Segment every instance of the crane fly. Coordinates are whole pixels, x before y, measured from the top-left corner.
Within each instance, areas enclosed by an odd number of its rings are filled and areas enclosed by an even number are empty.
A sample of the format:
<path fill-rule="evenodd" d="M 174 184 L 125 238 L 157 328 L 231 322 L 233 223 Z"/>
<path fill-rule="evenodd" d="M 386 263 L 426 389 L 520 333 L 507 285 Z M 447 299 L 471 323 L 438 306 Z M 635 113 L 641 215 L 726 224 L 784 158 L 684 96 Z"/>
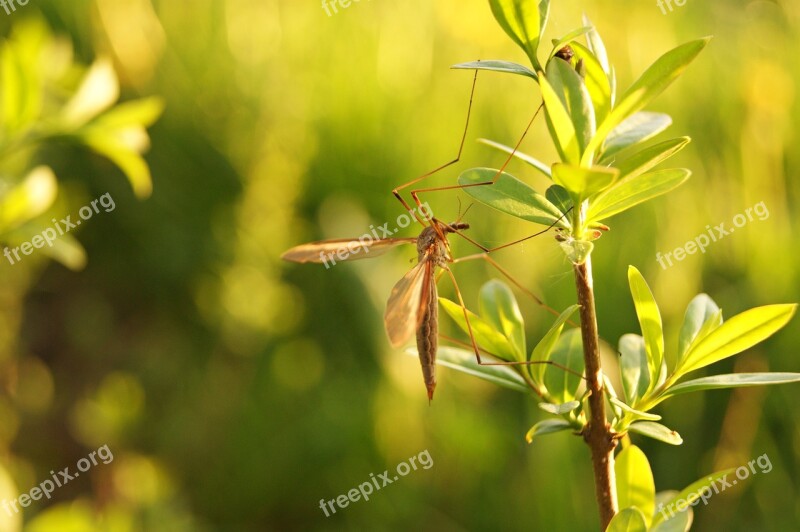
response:
<path fill-rule="evenodd" d="M 389 297 L 384 316 L 384 325 L 392 347 L 400 348 L 416 335 L 417 349 L 429 401 L 433 398 L 436 382 L 435 364 L 438 345 L 438 312 L 437 269 L 446 272 L 453 283 L 459 304 L 463 311 L 472 348 L 480 365 L 522 365 L 538 363 L 556 364 L 550 361 L 496 362 L 481 361 L 480 350 L 474 337 L 467 310 L 457 282 L 448 264 L 478 259 L 485 260 L 540 305 L 556 316 L 560 314 L 519 283 L 487 254 L 524 241 L 544 233 L 561 221 L 566 213 L 549 227 L 532 235 L 498 247 L 486 248 L 462 233 L 470 225 L 459 220 L 448 224 L 440 221 L 425 209 L 419 198 L 419 193 L 490 185 L 494 184 L 516 151 L 542 107 L 540 105 L 509 157 L 491 181 L 473 184 L 411 190 L 411 195 L 418 208 L 416 213 L 398 192 L 417 183 L 460 160 L 468 128 L 477 77 L 477 70 L 473 81 L 466 121 L 458 152 L 455 159 L 394 189 L 392 193 L 409 213 L 424 227 L 417 238 L 344 239 L 326 240 L 296 246 L 285 252 L 281 258 L 295 263 L 323 263 L 326 256 L 345 248 L 351 250 L 340 260 L 357 260 L 378 256 L 393 248 L 406 244 L 416 244 L 418 262 L 393 288 Z M 481 249 L 480 253 L 456 259 L 452 256 L 448 238 L 448 234 L 457 234 Z M 361 247 L 366 253 L 352 252 Z"/>
<path fill-rule="evenodd" d="M 447 265 L 454 262 L 446 235 L 468 229 L 470 224 L 459 221 L 447 224 L 432 218 L 431 225 L 426 226 L 417 238 L 390 238 L 376 240 L 370 243 L 352 239 L 329 240 L 301 245 L 290 249 L 281 256 L 285 260 L 301 263 L 320 263 L 326 251 L 344 246 L 364 245 L 369 254 L 351 255 L 352 260 L 379 255 L 392 248 L 407 244 L 416 244 L 418 262 L 394 287 L 388 300 L 384 317 L 384 325 L 392 347 L 397 348 L 402 347 L 415 335 L 421 366 L 429 400 L 432 399 L 436 385 L 435 363 L 438 346 L 438 294 L 436 284 L 436 268 L 446 270 L 455 284 L 454 278 Z"/>

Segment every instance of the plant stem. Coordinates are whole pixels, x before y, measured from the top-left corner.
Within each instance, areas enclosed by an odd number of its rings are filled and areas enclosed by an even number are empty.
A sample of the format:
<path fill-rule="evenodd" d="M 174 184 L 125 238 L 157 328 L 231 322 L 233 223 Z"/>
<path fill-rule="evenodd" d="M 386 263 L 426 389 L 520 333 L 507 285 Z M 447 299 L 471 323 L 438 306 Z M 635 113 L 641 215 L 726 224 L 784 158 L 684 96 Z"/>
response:
<path fill-rule="evenodd" d="M 614 450 L 617 445 L 606 419 L 602 372 L 600 359 L 598 333 L 592 279 L 591 259 L 589 255 L 584 263 L 574 265 L 578 302 L 580 306 L 581 327 L 586 375 L 586 384 L 589 391 L 590 419 L 583 432 L 583 437 L 591 451 L 595 482 L 596 497 L 603 531 L 605 529 L 618 510 L 614 469 Z"/>

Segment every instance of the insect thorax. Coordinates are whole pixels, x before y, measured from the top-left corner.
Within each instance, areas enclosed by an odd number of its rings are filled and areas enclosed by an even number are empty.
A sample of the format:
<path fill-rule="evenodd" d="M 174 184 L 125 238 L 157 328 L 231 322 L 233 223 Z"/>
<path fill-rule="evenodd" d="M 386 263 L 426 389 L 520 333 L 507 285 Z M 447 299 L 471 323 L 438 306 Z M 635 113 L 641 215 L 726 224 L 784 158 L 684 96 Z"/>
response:
<path fill-rule="evenodd" d="M 422 260 L 426 255 L 438 265 L 442 265 L 449 261 L 449 253 L 445 242 L 439 236 L 434 228 L 429 226 L 422 231 L 417 239 L 418 260 Z"/>

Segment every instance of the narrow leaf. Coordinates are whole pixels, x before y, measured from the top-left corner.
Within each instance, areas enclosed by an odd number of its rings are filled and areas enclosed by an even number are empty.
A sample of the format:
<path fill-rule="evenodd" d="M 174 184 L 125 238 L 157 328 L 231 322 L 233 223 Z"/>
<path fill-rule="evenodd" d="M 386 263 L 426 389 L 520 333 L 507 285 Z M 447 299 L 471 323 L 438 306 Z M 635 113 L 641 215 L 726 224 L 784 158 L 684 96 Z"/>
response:
<path fill-rule="evenodd" d="M 617 168 L 600 167 L 586 168 L 564 163 L 555 163 L 552 169 L 554 182 L 563 187 L 569 192 L 574 204 L 579 204 L 585 199 L 611 186 L 619 175 Z"/>
<path fill-rule="evenodd" d="M 538 79 L 536 73 L 528 67 L 513 62 L 500 60 L 478 60 L 454 65 L 450 68 L 457 69 L 482 70 L 516 74 L 531 78 L 535 80 Z"/>
<path fill-rule="evenodd" d="M 791 304 L 783 304 L 758 307 L 744 312 L 735 316 L 714 330 L 698 343 L 690 348 L 683 359 L 679 363 L 675 373 L 682 375 L 739 353 L 753 346 L 769 337 L 788 323 L 795 313 L 797 305 Z"/>
<path fill-rule="evenodd" d="M 677 432 L 672 430 L 661 424 L 651 421 L 640 421 L 629 425 L 628 431 L 640 434 L 647 437 L 672 445 L 680 445 L 684 442 L 681 437 Z"/>
<path fill-rule="evenodd" d="M 531 156 L 515 150 L 511 147 L 486 139 L 481 138 L 477 141 L 495 148 L 508 154 L 512 154 L 516 157 L 532 166 L 549 178 L 551 177 L 551 173 L 550 166 L 538 160 Z"/>
<path fill-rule="evenodd" d="M 655 514 L 652 524 L 654 528 L 669 519 L 673 519 L 675 515 L 691 509 L 691 503 L 703 497 L 709 497 L 713 496 L 714 492 L 710 487 L 717 481 L 723 479 L 732 473 L 735 469 L 728 469 L 710 475 L 695 482 L 677 494 L 670 500 L 665 503 L 665 507 Z M 679 505 L 679 501 L 684 501 L 685 505 Z"/>
<path fill-rule="evenodd" d="M 569 115 L 578 141 L 579 152 L 582 154 L 595 132 L 596 126 L 595 113 L 591 98 L 583 79 L 569 63 L 559 58 L 555 58 L 548 64 L 546 74 L 547 80 L 561 100 Z"/>
<path fill-rule="evenodd" d="M 443 346 L 438 348 L 437 357 L 437 364 L 457 370 L 518 392 L 527 393 L 531 391 L 519 373 L 507 366 L 493 366 L 479 365 L 473 352 L 462 349 Z M 417 348 L 409 348 L 406 353 L 413 356 L 418 357 Z M 487 356 L 485 361 L 493 361 L 498 360 Z"/>
<path fill-rule="evenodd" d="M 610 74 L 609 62 L 605 46 L 600 36 L 591 20 L 584 13 L 583 18 L 583 22 L 584 26 L 588 26 L 592 28 L 587 34 L 587 41 L 591 52 L 597 59 L 606 74 Z"/>
<path fill-rule="evenodd" d="M 517 360 L 515 350 L 509 341 L 501 332 L 496 330 L 492 325 L 467 309 L 471 331 L 479 347 L 506 361 L 512 361 Z M 463 308 L 458 304 L 444 298 L 440 297 L 439 301 L 445 311 L 457 324 L 466 334 L 470 334 L 464 314 Z"/>
<path fill-rule="evenodd" d="M 691 507 L 682 512 L 673 511 L 670 515 L 666 511 L 666 506 L 679 492 L 675 490 L 666 490 L 656 494 L 656 503 L 657 511 L 663 512 L 662 518 L 665 518 L 650 529 L 650 532 L 689 532 L 693 521 L 694 513 Z"/>
<path fill-rule="evenodd" d="M 641 175 L 633 175 L 619 181 L 592 200 L 587 215 L 587 219 L 593 221 L 600 221 L 625 211 L 639 204 L 664 194 L 683 184 L 690 177 L 691 171 L 684 169 L 664 169 Z"/>
<path fill-rule="evenodd" d="M 571 45 L 577 58 L 583 62 L 584 71 L 584 80 L 594 108 L 596 122 L 601 123 L 607 116 L 610 111 L 612 104 L 612 94 L 611 85 L 608 76 L 599 60 L 590 50 L 579 43 L 573 42 Z"/>
<path fill-rule="evenodd" d="M 625 508 L 615 515 L 606 529 L 606 532 L 647 532 L 647 526 L 645 517 L 638 508 Z"/>
<path fill-rule="evenodd" d="M 536 55 L 540 38 L 541 24 L 541 19 L 539 3 L 528 0 L 489 0 L 492 12 L 498 22 L 503 29 L 526 53 L 534 66 L 538 63 Z"/>
<path fill-rule="evenodd" d="M 625 178 L 643 174 L 682 150 L 687 145 L 692 141 L 689 137 L 677 137 L 645 148 L 615 165 L 620 171 L 621 178 Z"/>
<path fill-rule="evenodd" d="M 568 413 L 576 409 L 581 405 L 580 401 L 571 401 L 566 403 L 561 404 L 557 404 L 542 402 L 538 403 L 539 408 L 551 414 L 558 415 L 563 415 Z"/>
<path fill-rule="evenodd" d="M 616 398 L 610 398 L 610 402 L 621 409 L 626 413 L 629 414 L 628 419 L 633 420 L 659 421 L 662 417 L 659 415 L 637 410 Z"/>
<path fill-rule="evenodd" d="M 688 306 L 685 312 L 684 319 L 680 333 L 678 351 L 678 359 L 681 359 L 697 336 L 704 324 L 716 314 L 720 310 L 716 303 L 706 294 L 702 293 L 694 297 Z"/>
<path fill-rule="evenodd" d="M 627 402 L 632 405 L 636 405 L 638 401 L 649 390 L 650 376 L 643 336 L 628 333 L 620 338 L 619 347 L 621 357 L 620 366 L 624 394 Z"/>
<path fill-rule="evenodd" d="M 614 468 L 616 473 L 618 502 L 620 508 L 626 508 L 635 507 L 641 511 L 649 527 L 655 507 L 655 486 L 652 471 L 646 456 L 642 450 L 634 445 L 629 445 L 620 451 L 615 460 Z"/>
<path fill-rule="evenodd" d="M 551 395 L 552 400 L 559 403 L 566 403 L 574 400 L 581 382 L 579 375 L 583 373 L 583 349 L 580 329 L 571 329 L 560 335 L 552 351 L 550 360 L 573 371 L 569 372 L 557 367 L 546 366 L 543 380 L 547 390 Z"/>
<path fill-rule="evenodd" d="M 610 132 L 604 144 L 600 155 L 601 163 L 611 162 L 617 153 L 625 149 L 648 140 L 665 130 L 672 124 L 672 119 L 668 114 L 640 111 L 627 118 Z"/>
<path fill-rule="evenodd" d="M 580 305 L 572 305 L 561 313 L 547 332 L 537 344 L 532 351 L 530 361 L 541 362 L 550 360 L 551 353 L 562 332 L 564 324 L 578 309 Z M 530 375 L 537 384 L 543 383 L 544 374 L 547 364 L 534 364 L 530 366 Z"/>
<path fill-rule="evenodd" d="M 628 273 L 629 284 L 637 315 L 644 339 L 650 377 L 650 388 L 656 386 L 660 377 L 664 350 L 664 345 L 662 323 L 660 312 L 650 289 L 640 272 L 634 266 L 629 266 Z"/>
<path fill-rule="evenodd" d="M 619 102 L 604 121 L 598 127 L 597 133 L 584 154 L 582 164 L 589 165 L 608 134 L 627 117 L 642 109 L 677 79 L 708 43 L 711 38 L 705 38 L 686 43 L 677 47 L 663 55 L 653 63 L 631 87 L 624 93 Z"/>
<path fill-rule="evenodd" d="M 482 318 L 504 335 L 510 343 L 516 354 L 515 359 L 519 361 L 524 361 L 527 354 L 524 325 L 524 321 L 517 302 L 510 288 L 504 283 L 495 279 L 489 281 L 481 287 L 479 301 L 479 308 Z"/>
<path fill-rule="evenodd" d="M 532 443 L 533 439 L 537 437 L 558 432 L 572 429 L 572 425 L 568 421 L 561 419 L 548 419 L 539 422 L 532 427 L 526 434 L 525 438 L 528 444 Z"/>
<path fill-rule="evenodd" d="M 711 376 L 684 382 L 673 386 L 666 390 L 659 399 L 661 400 L 677 395 L 699 391 L 759 386 L 781 384 L 800 382 L 800 373 L 765 372 L 767 373 L 747 373 L 725 374 Z"/>
<path fill-rule="evenodd" d="M 540 76 L 539 81 L 546 112 L 546 120 L 551 136 L 554 140 L 558 152 L 563 162 L 572 163 L 578 166 L 581 152 L 575 129 L 569 112 L 556 91 L 545 76 Z"/>
<path fill-rule="evenodd" d="M 468 187 L 464 189 L 469 195 L 484 204 L 497 210 L 528 221 L 549 226 L 555 223 L 556 227 L 569 228 L 567 217 L 562 217 L 562 213 L 543 196 L 526 184 L 509 174 L 503 172 L 494 184 Z M 498 171 L 487 168 L 472 168 L 459 175 L 458 183 L 464 185 L 490 182 Z"/>

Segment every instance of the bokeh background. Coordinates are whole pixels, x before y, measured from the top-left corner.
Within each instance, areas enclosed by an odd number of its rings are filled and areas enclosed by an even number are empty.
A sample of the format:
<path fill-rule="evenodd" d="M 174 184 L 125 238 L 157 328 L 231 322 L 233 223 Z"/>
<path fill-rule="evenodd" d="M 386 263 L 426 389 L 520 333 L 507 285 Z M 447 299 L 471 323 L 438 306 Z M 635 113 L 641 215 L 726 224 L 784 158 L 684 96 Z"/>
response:
<path fill-rule="evenodd" d="M 56 34 L 73 42 L 80 63 L 110 56 L 122 83 L 122 101 L 155 94 L 166 101 L 164 115 L 150 130 L 153 195 L 140 201 L 115 165 L 84 150 L 58 146 L 46 154 L 59 179 L 60 216 L 76 211 L 88 199 L 110 192 L 117 208 L 82 225 L 76 236 L 87 250 L 87 267 L 76 272 L 36 254 L 13 266 L 0 259 L 0 458 L 5 496 L 12 499 L 106 443 L 115 457 L 15 516 L 0 515 L 4 530 L 531 530 L 596 530 L 597 520 L 588 451 L 579 439 L 564 432 L 527 445 L 522 436 L 543 414 L 529 398 L 442 368 L 435 400 L 428 406 L 417 360 L 389 347 L 382 328 L 383 306 L 393 284 L 411 265 L 413 250 L 331 268 L 282 263 L 280 252 L 303 241 L 360 235 L 402 214 L 390 189 L 454 157 L 465 115 L 472 73 L 448 68 L 461 61 L 495 58 L 526 62 L 492 19 L 486 0 L 361 0 L 329 17 L 316 0 L 37 0 L 0 19 L 3 36 L 28 17 L 43 18 Z M 594 264 L 600 331 L 612 356 L 619 335 L 638 331 L 626 281 L 627 264 L 638 266 L 655 291 L 673 347 L 686 305 L 697 292 L 710 293 L 729 317 L 756 305 L 798 301 L 798 108 L 800 3 L 793 1 L 691 0 L 664 15 L 653 0 L 554 1 L 548 39 L 579 26 L 582 11 L 593 20 L 604 38 L 623 90 L 655 57 L 683 41 L 710 34 L 715 39 L 681 80 L 650 107 L 674 116 L 670 133 L 694 138 L 677 163 L 695 171 L 680 190 L 612 219 L 612 230 L 597 243 Z M 658 490 L 681 488 L 712 471 L 738 466 L 767 452 L 773 468 L 716 497 L 696 512 L 695 530 L 795 530 L 800 522 L 800 385 L 691 395 L 668 402 L 659 413 L 686 441 L 680 448 L 634 437 L 651 459 Z M 471 124 L 461 164 L 438 174 L 430 183 L 453 184 L 460 170 L 502 164 L 502 155 L 475 141 L 481 136 L 512 145 L 540 101 L 532 81 L 519 77 L 485 73 L 479 76 Z M 570 268 L 551 236 L 499 253 L 497 259 L 556 309 L 575 301 Z M 773 339 L 712 369 L 717 373 L 760 370 L 799 371 L 797 319 Z M 771 214 L 664 271 L 654 259 L 763 200 Z M 331 499 L 426 449 L 435 463 L 328 517 L 319 509 L 320 498 Z M 493 245 L 539 230 L 475 204 L 466 216 L 472 237 Z M 454 267 L 469 306 L 476 306 L 478 288 L 495 274 L 478 263 Z M 469 202 L 465 196 L 441 191 L 427 198 L 439 218 L 454 219 Z M 539 118 L 522 149 L 550 162 L 556 158 Z M 550 315 L 520 295 L 531 341 L 547 329 Z M 516 160 L 509 170 L 542 191 L 548 183 Z M 469 244 L 454 241 L 455 254 L 472 253 Z M 440 291 L 453 296 L 445 278 Z"/>

